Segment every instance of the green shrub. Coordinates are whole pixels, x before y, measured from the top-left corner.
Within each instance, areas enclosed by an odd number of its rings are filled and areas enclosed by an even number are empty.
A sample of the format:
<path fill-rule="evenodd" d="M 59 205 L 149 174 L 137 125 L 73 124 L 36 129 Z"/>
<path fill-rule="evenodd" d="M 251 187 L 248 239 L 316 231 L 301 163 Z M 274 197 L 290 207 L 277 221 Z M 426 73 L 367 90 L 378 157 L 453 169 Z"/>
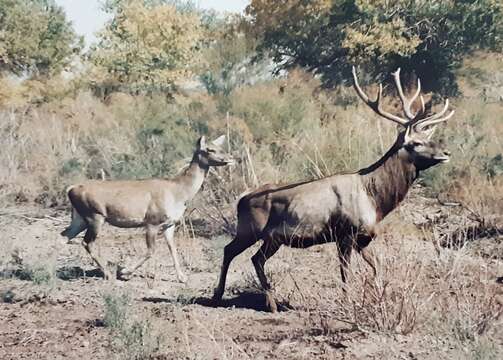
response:
<path fill-rule="evenodd" d="M 0 291 L 0 298 L 3 303 L 10 303 L 14 302 L 15 297 L 15 293 L 11 290 L 13 289 L 6 289 L 8 290 L 4 290 Z"/>
<path fill-rule="evenodd" d="M 105 294 L 104 299 L 105 313 L 103 321 L 105 326 L 110 329 L 111 344 L 114 351 L 120 354 L 120 359 L 126 359 L 137 360 L 149 358 L 159 349 L 161 340 L 160 336 L 155 336 L 152 331 L 152 326 L 148 320 L 142 320 L 134 319 L 130 305 L 130 297 L 126 294 Z"/>
<path fill-rule="evenodd" d="M 41 265 L 34 267 L 31 271 L 31 281 L 38 285 L 48 284 L 54 279 L 54 275 L 46 266 Z"/>
<path fill-rule="evenodd" d="M 129 297 L 125 294 L 118 295 L 112 294 L 104 294 L 104 303 L 105 309 L 104 322 L 105 326 L 113 330 L 119 330 L 123 328 L 126 322 L 128 306 L 130 301 Z"/>

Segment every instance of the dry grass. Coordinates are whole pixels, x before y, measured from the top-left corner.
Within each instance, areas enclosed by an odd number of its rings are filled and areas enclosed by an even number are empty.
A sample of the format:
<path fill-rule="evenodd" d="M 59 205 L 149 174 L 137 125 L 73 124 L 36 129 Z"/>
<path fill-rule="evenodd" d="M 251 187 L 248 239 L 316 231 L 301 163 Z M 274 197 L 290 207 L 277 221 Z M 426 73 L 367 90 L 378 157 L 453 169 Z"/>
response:
<path fill-rule="evenodd" d="M 6 108 L 0 112 L 0 144 L 4 150 L 0 156 L 0 201 L 35 201 L 47 206 L 64 202 L 64 189 L 70 183 L 87 178 L 99 178 L 103 172 L 107 178 L 132 178 L 171 175 L 179 171 L 190 157 L 194 141 L 202 131 L 214 134 L 229 133 L 231 140 L 230 149 L 239 160 L 237 167 L 219 172 L 221 183 L 226 182 L 225 191 L 215 190 L 218 197 L 228 194 L 224 200 L 227 204 L 245 190 L 263 182 L 293 181 L 324 176 L 340 171 L 356 170 L 376 160 L 393 141 L 395 134 L 393 126 L 378 119 L 361 105 L 333 105 L 351 96 L 337 92 L 330 94 L 317 91 L 319 83 L 300 72 L 293 72 L 288 80 L 275 81 L 238 89 L 227 98 L 228 112 L 220 113 L 219 99 L 200 94 L 179 97 L 173 104 L 161 98 L 135 98 L 122 94 L 114 95 L 106 105 L 84 93 L 72 98 L 35 107 Z M 498 120 L 503 106 L 476 98 L 461 98 L 453 101 L 458 115 L 440 130 L 439 138 L 444 138 L 454 155 L 452 163 L 426 172 L 422 181 L 435 193 L 445 192 L 454 197 L 466 197 L 468 192 L 485 188 L 483 203 L 500 203 L 502 163 L 501 156 L 503 124 Z M 279 93 L 279 86 L 284 86 L 284 92 Z"/>
<path fill-rule="evenodd" d="M 202 290 L 186 289 L 179 292 L 179 297 L 175 302 L 155 304 L 143 320 L 152 323 L 153 332 L 160 331 L 175 336 L 159 352 L 168 358 L 199 358 L 246 359 L 260 354 L 280 358 L 306 358 L 317 349 L 328 358 L 342 353 L 323 353 L 324 346 L 335 343 L 342 349 L 350 347 L 344 354 L 355 356 L 361 350 L 382 358 L 401 358 L 391 354 L 398 348 L 414 354 L 429 353 L 428 359 L 496 359 L 502 354 L 500 329 L 502 324 L 503 292 L 495 280 L 503 269 L 500 262 L 475 256 L 468 247 L 460 250 L 443 249 L 437 254 L 432 244 L 419 239 L 419 232 L 411 234 L 407 227 L 394 226 L 402 219 L 395 217 L 393 231 L 386 230 L 381 238 L 371 245 L 378 260 L 378 275 L 374 279 L 368 266 L 356 255 L 353 260 L 347 297 L 342 294 L 335 246 L 326 245 L 308 250 L 283 248 L 268 263 L 266 269 L 279 302 L 294 309 L 276 314 L 269 314 L 254 310 L 229 308 L 215 309 L 192 304 L 193 299 Z M 245 251 L 236 261 L 231 270 L 231 279 L 226 294 L 229 299 L 260 291 L 250 259 L 256 248 Z"/>

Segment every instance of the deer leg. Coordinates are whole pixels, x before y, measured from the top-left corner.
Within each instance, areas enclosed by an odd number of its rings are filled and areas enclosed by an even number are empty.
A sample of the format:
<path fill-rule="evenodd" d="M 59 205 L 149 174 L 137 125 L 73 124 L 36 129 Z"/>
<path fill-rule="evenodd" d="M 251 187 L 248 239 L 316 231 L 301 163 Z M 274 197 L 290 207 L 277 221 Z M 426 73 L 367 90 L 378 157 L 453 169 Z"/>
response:
<path fill-rule="evenodd" d="M 346 292 L 347 272 L 347 268 L 350 263 L 351 255 L 353 246 L 352 239 L 345 238 L 338 246 L 338 252 L 340 263 L 340 267 L 341 277 L 343 284 L 343 290 L 345 294 Z"/>
<path fill-rule="evenodd" d="M 88 227 L 87 223 L 81 215 L 72 207 L 72 209 L 71 224 L 62 232 L 61 231 L 61 235 L 67 237 L 69 241 L 70 240 L 74 238 Z"/>
<path fill-rule="evenodd" d="M 264 243 L 258 251 L 252 258 L 253 263 L 258 277 L 262 287 L 264 289 L 266 298 L 266 304 L 272 313 L 277 311 L 277 305 L 275 301 L 272 293 L 270 284 L 267 279 L 265 275 L 264 270 L 265 262 L 277 252 L 281 245 L 281 243 L 277 242 L 270 238 L 268 239 L 264 239 Z"/>
<path fill-rule="evenodd" d="M 155 242 L 158 231 L 158 226 L 150 225 L 146 225 L 146 238 L 147 252 L 143 259 L 138 262 L 136 266 L 134 266 L 131 270 L 123 269 L 121 272 L 121 276 L 130 276 L 148 260 L 153 256 L 155 249 Z"/>
<path fill-rule="evenodd" d="M 224 251 L 224 257 L 219 280 L 218 285 L 214 292 L 213 301 L 221 301 L 225 288 L 226 279 L 228 271 L 230 264 L 234 258 L 240 254 L 246 249 L 254 244 L 257 240 L 251 237 L 240 237 L 238 234 L 229 244 L 225 246 Z"/>
<path fill-rule="evenodd" d="M 359 234 L 357 238 L 356 245 L 356 249 L 360 255 L 361 255 L 364 260 L 372 269 L 374 277 L 378 274 L 377 273 L 374 257 L 371 253 L 371 252 L 367 247 L 372 240 L 374 239 L 375 235 Z"/>
<path fill-rule="evenodd" d="M 377 275 L 377 271 L 374 258 L 369 249 L 361 249 L 359 252 L 362 257 L 367 264 L 372 268 L 373 276 L 376 277 Z"/>
<path fill-rule="evenodd" d="M 165 229 L 164 236 L 168 244 L 168 247 L 172 257 L 178 280 L 182 283 L 186 283 L 188 279 L 186 275 L 184 275 L 181 269 L 178 259 L 176 247 L 174 241 L 174 234 L 175 226 L 173 225 Z"/>
<path fill-rule="evenodd" d="M 87 230 L 85 234 L 83 243 L 84 247 L 90 256 L 103 273 L 106 280 L 113 279 L 113 275 L 109 272 L 104 263 L 102 259 L 96 254 L 95 249 L 95 241 L 97 237 L 102 225 L 104 222 L 104 218 L 101 216 L 97 216 L 86 220 L 88 225 Z"/>

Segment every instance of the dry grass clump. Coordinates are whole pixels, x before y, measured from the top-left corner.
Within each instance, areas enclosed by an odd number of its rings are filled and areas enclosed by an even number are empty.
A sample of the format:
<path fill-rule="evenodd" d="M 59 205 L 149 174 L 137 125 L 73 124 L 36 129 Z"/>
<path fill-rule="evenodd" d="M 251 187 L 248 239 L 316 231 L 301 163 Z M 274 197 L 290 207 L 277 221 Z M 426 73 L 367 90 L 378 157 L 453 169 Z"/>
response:
<path fill-rule="evenodd" d="M 456 251 L 443 249 L 438 257 L 434 256 L 432 247 L 425 249 L 424 245 L 412 245 L 409 240 L 396 242 L 394 237 L 386 246 L 386 251 L 379 243 L 378 274 L 374 279 L 370 270 L 358 259 L 352 267 L 353 271 L 352 278 L 347 287 L 347 297 L 336 290 L 329 298 L 329 317 L 347 322 L 359 329 L 389 333 L 428 335 L 443 339 L 445 345 L 454 348 L 462 357 L 473 358 L 485 353 L 484 358 L 497 358 L 498 348 L 494 345 L 501 340 L 498 328 L 502 326 L 503 314 L 503 291 L 495 279 L 500 275 L 501 267 L 489 259 L 473 258 L 466 249 Z M 323 303 L 327 304 L 326 293 Z"/>
<path fill-rule="evenodd" d="M 371 246 L 377 261 L 377 277 L 373 276 L 370 268 L 356 253 L 353 257 L 350 269 L 351 273 L 344 295 L 339 275 L 338 261 L 328 264 L 314 253 L 305 253 L 304 261 L 311 265 L 294 264 L 301 260 L 289 259 L 279 266 L 280 260 L 271 259 L 269 276 L 281 300 L 288 302 L 298 311 L 308 311 L 314 319 L 320 317 L 328 320 L 326 332 L 331 332 L 330 326 L 342 322 L 365 332 L 442 337 L 450 345 L 467 354 L 486 343 L 498 341 L 498 329 L 503 319 L 503 290 L 496 280 L 501 274 L 501 264 L 489 258 L 473 257 L 468 249 L 454 250 L 441 248 L 438 256 L 432 243 L 417 241 L 416 235 L 405 227 L 396 227 L 390 232 L 386 232 Z M 336 258 L 336 246 L 325 245 L 329 258 Z M 334 283 L 325 283 L 331 277 Z M 311 255 L 319 260 L 309 259 Z"/>
<path fill-rule="evenodd" d="M 242 88 L 229 95 L 230 108 L 223 112 L 219 108 L 219 99 L 200 94 L 177 98 L 173 103 L 162 98 L 133 97 L 122 94 L 113 95 L 106 104 L 85 93 L 53 103 L 34 106 L 5 109 L 0 112 L 1 124 L 1 144 L 6 151 L 1 153 L 0 201 L 35 201 L 47 206 L 56 205 L 64 201 L 64 189 L 70 183 L 88 178 L 134 178 L 173 175 L 190 159 L 195 141 L 200 134 L 229 134 L 231 149 L 240 162 L 227 179 L 232 181 L 233 194 L 239 194 L 246 189 L 263 182 L 292 180 L 324 176 L 334 171 L 362 166 L 369 163 L 382 148 L 363 144 L 370 144 L 376 130 L 381 128 L 380 122 L 354 118 L 355 108 L 336 108 L 326 97 L 316 94 L 317 81 L 303 81 L 295 72 L 287 82 L 284 93 L 278 94 L 280 82 L 270 82 Z M 379 131 L 385 137 L 392 137 L 393 130 Z M 361 132 L 362 128 L 373 130 Z"/>
<path fill-rule="evenodd" d="M 81 97 L 76 100 L 82 103 L 78 116 L 74 116 L 75 106 L 74 102 L 57 110 L 53 110 L 48 106 L 37 108 L 26 108 L 0 112 L 2 120 L 0 127 L 2 145 L 7 151 L 0 156 L 1 167 L 0 178 L 2 189 L 0 196 L 3 200 L 28 201 L 36 201 L 48 206 L 59 198 L 64 191 L 65 186 L 74 179 L 88 175 L 77 170 L 87 166 L 84 155 L 92 146 L 92 132 L 102 132 L 105 136 L 110 133 L 114 124 L 106 119 L 106 115 L 102 112 L 96 119 L 94 108 L 100 109 L 99 104 L 92 98 Z M 90 127 L 89 123 L 94 123 L 94 128 Z"/>
<path fill-rule="evenodd" d="M 405 335 L 417 330 L 418 325 L 422 324 L 425 309 L 432 300 L 431 292 L 425 293 L 422 285 L 427 277 L 425 266 L 425 262 L 418 258 L 417 251 L 404 248 L 397 244 L 391 245 L 387 243 L 385 252 L 378 251 L 380 256 L 376 256 L 378 273 L 375 278 L 370 269 L 356 254 L 350 268 L 351 276 L 345 287 L 345 295 L 341 290 L 343 286 L 338 278 L 336 279 L 338 288 L 329 295 L 329 310 L 337 319 L 351 324 L 359 329 L 389 333 L 399 333 Z M 339 276 L 336 271 L 334 276 Z M 393 250 L 389 249 L 393 245 Z"/>
<path fill-rule="evenodd" d="M 3 108 L 0 114 L 0 144 L 4 150 L 0 156 L 0 201 L 35 201 L 47 206 L 65 203 L 64 189 L 69 183 L 90 178 L 138 178 L 173 175 L 179 171 L 190 158 L 195 141 L 200 134 L 229 134 L 229 149 L 239 161 L 235 167 L 220 171 L 212 184 L 217 183 L 214 197 L 223 204 L 232 204 L 243 191 L 266 182 L 285 182 L 316 178 L 342 171 L 352 171 L 370 164 L 385 152 L 395 138 L 396 131 L 392 125 L 377 118 L 346 89 L 338 89 L 331 93 L 320 91 L 318 81 L 299 71 L 293 71 L 288 78 L 238 88 L 226 96 L 213 96 L 197 93 L 177 97 L 169 101 L 162 97 L 134 97 L 123 94 L 114 94 L 104 104 L 86 92 L 37 106 Z M 503 131 L 497 117 L 503 105 L 474 98 L 460 98 L 455 100 L 456 116 L 440 132 L 453 154 L 451 163 L 425 172 L 422 180 L 433 193 L 448 192 L 456 197 L 465 184 L 484 186 L 488 183 L 498 185 L 493 196 L 498 193 L 503 169 L 501 137 L 497 135 Z"/>
<path fill-rule="evenodd" d="M 103 172 L 107 178 L 134 178 L 173 173 L 180 164 L 176 163 L 183 154 L 189 156 L 194 139 L 180 128 L 177 133 L 160 136 L 168 129 L 157 129 L 161 116 L 157 111 L 162 111 L 138 99 L 130 98 L 129 104 L 119 100 L 121 112 L 112 104 L 106 106 L 87 94 L 82 94 L 74 100 L 69 99 L 58 105 L 50 104 L 39 107 L 4 111 L 0 113 L 1 123 L 1 144 L 6 151 L 0 155 L 1 170 L 0 175 L 1 190 L 0 201 L 35 201 L 47 206 L 57 204 L 64 200 L 64 188 L 73 182 L 85 179 L 100 178 Z M 166 141 L 167 136 L 173 143 Z"/>
<path fill-rule="evenodd" d="M 225 314 L 211 314 L 188 311 L 176 305 L 158 306 L 152 310 L 151 318 L 154 324 L 161 328 L 163 333 L 173 335 L 169 337 L 169 346 L 165 346 L 159 357 L 161 359 L 224 359 L 228 360 L 237 359 L 249 359 L 254 357 L 237 340 L 236 329 L 231 330 L 226 327 L 232 327 L 240 324 L 232 317 Z"/>
<path fill-rule="evenodd" d="M 110 351 L 113 358 L 133 360 L 148 359 L 155 358 L 155 354 L 159 351 L 162 343 L 162 336 L 153 332 L 152 325 L 148 318 L 134 314 L 131 305 L 131 299 L 129 295 L 125 293 L 108 293 L 103 295 L 104 307 L 104 315 L 103 322 L 104 326 L 108 328 L 110 333 Z"/>
<path fill-rule="evenodd" d="M 462 357 L 494 359 L 501 355 L 501 347 L 498 351 L 496 344 L 501 341 L 499 329 L 502 325 L 503 303 L 503 293 L 500 285 L 496 283 L 495 279 L 499 274 L 497 265 L 485 260 L 472 258 L 465 250 L 455 252 L 445 251 L 436 262 L 434 267 L 436 278 L 431 279 L 432 303 L 426 310 L 428 311 L 423 331 L 428 331 L 437 336 L 447 338 Z"/>

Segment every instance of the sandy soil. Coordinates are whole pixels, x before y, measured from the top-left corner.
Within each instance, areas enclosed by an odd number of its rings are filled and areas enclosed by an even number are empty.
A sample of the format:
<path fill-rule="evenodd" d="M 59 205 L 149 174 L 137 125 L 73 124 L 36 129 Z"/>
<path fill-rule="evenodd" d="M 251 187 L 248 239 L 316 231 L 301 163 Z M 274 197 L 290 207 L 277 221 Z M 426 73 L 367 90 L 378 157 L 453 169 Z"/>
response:
<path fill-rule="evenodd" d="M 503 292 L 499 277 L 503 276 L 502 259 L 483 256 L 466 246 L 463 250 L 442 249 L 439 257 L 433 245 L 409 219 L 414 207 L 405 205 L 383 225 L 381 238 L 371 245 L 381 261 L 384 281 L 404 275 L 404 292 L 409 291 L 417 306 L 416 319 L 399 320 L 400 324 L 391 329 L 372 325 L 372 318 L 382 319 L 376 308 L 361 306 L 359 289 L 352 293 L 354 304 L 344 306 L 335 245 L 331 244 L 304 250 L 283 248 L 267 265 L 267 272 L 271 277 L 283 310 L 274 314 L 266 312 L 264 298 L 258 290 L 250 258 L 258 247 L 249 249 L 235 260 L 231 267 L 224 301 L 216 308 L 209 300 L 217 280 L 223 248 L 230 238 L 224 234 L 206 238 L 180 225 L 176 238 L 185 271 L 189 278 L 188 284 L 178 284 L 167 247 L 162 238 L 158 240 L 156 257 L 128 281 L 105 282 L 77 239 L 68 244 L 59 234 L 69 220 L 69 214 L 63 211 L 23 207 L 6 209 L 0 219 L 2 231 L 0 237 L 0 359 L 98 359 L 121 358 L 189 359 L 451 359 L 485 356 L 480 358 L 503 358 L 503 337 L 501 311 Z M 460 284 L 476 285 L 479 297 L 481 289 L 491 296 L 486 307 L 492 306 L 487 327 L 474 337 L 460 335 L 447 326 L 437 305 L 429 307 L 438 297 L 445 296 L 446 305 L 453 295 L 430 289 L 442 282 L 438 267 L 462 269 L 456 276 Z M 107 226 L 99 241 L 101 255 L 116 264 L 132 264 L 145 250 L 142 230 L 122 230 Z M 106 296 L 130 299 L 126 308 L 128 321 L 144 325 L 142 335 L 128 342 L 124 331 L 112 329 L 104 324 Z M 355 283 L 366 284 L 371 274 L 359 257 L 355 257 L 352 266 Z M 459 302 L 459 312 L 477 308 L 478 297 Z M 501 247 L 501 236 L 483 239 L 496 249 Z M 352 312 L 357 305 L 366 313 L 366 320 L 358 320 Z M 27 280 L 23 269 L 36 269 Z M 416 324 L 411 331 L 404 331 L 407 322 Z M 439 310 L 439 322 L 430 314 Z M 466 292 L 451 290 L 457 296 Z M 389 319 L 375 324 L 390 323 Z M 394 310 L 394 298 L 389 297 Z"/>

